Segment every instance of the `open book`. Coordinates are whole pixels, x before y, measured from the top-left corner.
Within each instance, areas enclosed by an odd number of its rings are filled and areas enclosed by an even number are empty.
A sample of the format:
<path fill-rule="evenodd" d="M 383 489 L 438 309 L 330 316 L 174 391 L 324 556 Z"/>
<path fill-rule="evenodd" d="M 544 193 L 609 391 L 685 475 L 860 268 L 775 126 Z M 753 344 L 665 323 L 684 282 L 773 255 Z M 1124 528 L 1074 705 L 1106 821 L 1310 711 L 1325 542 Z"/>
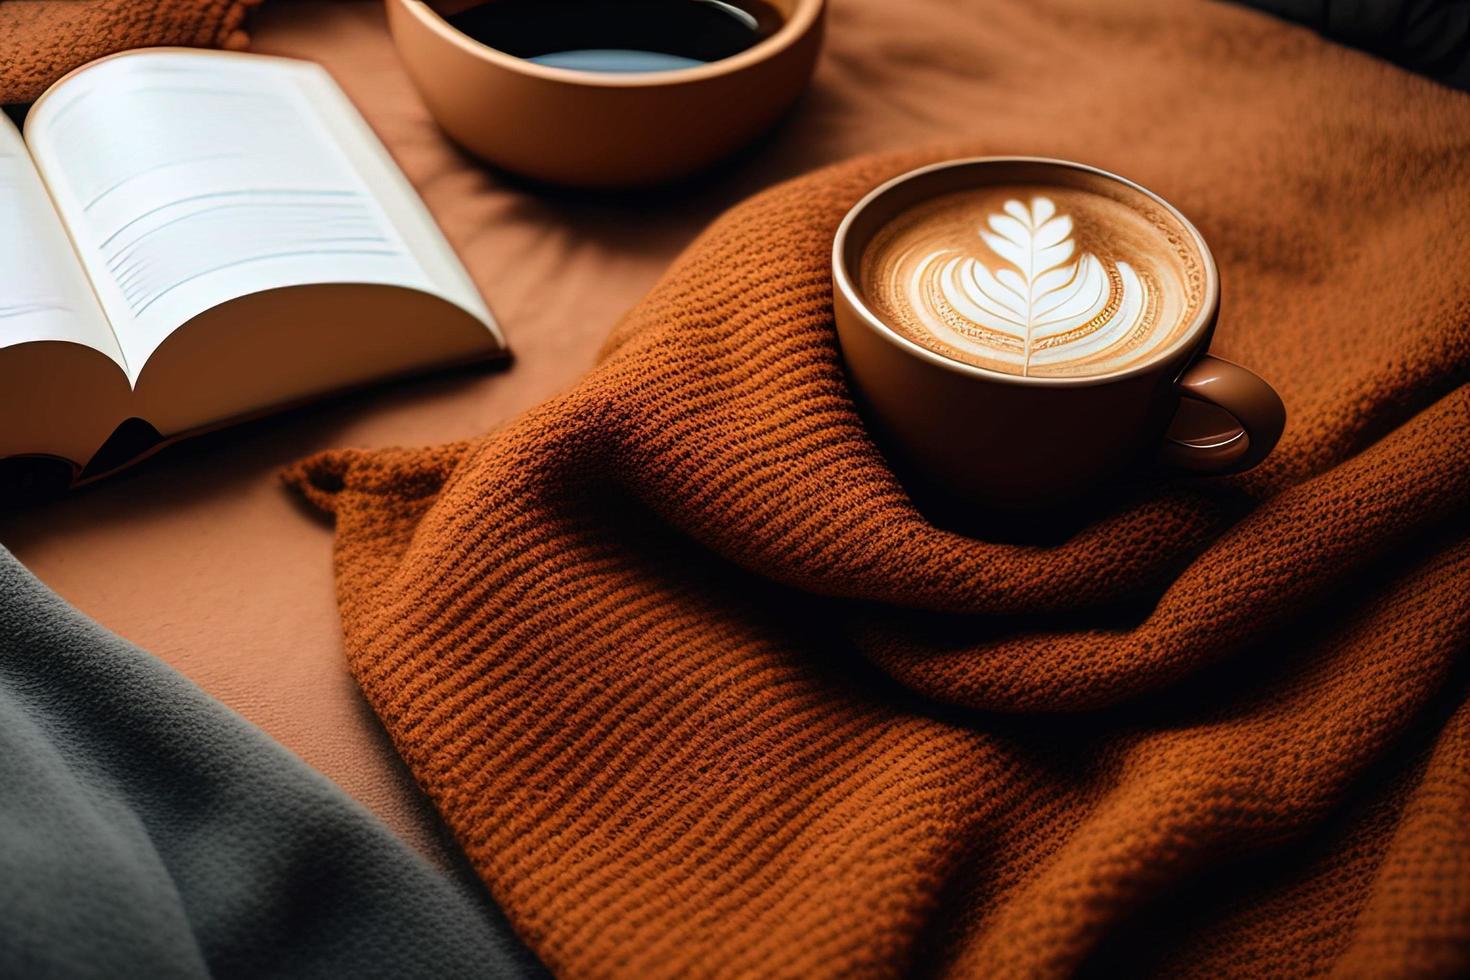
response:
<path fill-rule="evenodd" d="M 506 347 L 491 314 L 428 212 L 370 129 L 328 74 L 315 64 L 266 56 L 154 48 L 109 57 L 71 73 L 40 97 L 25 120 L 25 138 L 0 114 L 0 462 L 49 460 L 76 478 L 89 479 L 159 442 L 384 377 L 503 355 Z"/>

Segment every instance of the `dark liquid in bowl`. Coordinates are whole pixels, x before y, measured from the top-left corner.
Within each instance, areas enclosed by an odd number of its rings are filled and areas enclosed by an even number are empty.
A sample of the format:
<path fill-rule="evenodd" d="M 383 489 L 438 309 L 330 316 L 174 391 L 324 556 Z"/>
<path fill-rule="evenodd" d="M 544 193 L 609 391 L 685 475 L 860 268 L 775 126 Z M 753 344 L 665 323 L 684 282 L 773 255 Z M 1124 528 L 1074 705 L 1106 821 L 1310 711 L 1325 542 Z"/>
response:
<path fill-rule="evenodd" d="M 554 67 L 607 72 L 662 71 L 693 67 L 737 55 L 777 32 L 784 20 L 778 9 L 764 0 L 492 0 L 445 17 L 448 23 L 471 38 L 510 55 Z"/>

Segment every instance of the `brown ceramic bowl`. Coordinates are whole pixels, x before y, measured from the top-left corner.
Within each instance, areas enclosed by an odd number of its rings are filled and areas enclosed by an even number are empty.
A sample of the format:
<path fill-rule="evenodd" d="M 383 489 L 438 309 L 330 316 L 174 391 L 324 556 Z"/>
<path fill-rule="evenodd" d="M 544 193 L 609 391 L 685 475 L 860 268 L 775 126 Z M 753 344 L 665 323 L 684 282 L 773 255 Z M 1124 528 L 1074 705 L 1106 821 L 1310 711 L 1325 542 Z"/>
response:
<path fill-rule="evenodd" d="M 807 86 L 821 45 L 825 0 L 772 0 L 787 17 L 779 32 L 736 56 L 689 69 L 632 73 L 591 72 L 549 67 L 511 56 L 474 40 L 450 26 L 439 12 L 465 8 L 464 1 L 387 0 L 389 26 L 403 62 L 436 119 L 448 134 L 471 153 L 508 170 L 543 181 L 582 187 L 621 187 L 654 184 L 691 174 L 738 149 L 776 122 Z"/>

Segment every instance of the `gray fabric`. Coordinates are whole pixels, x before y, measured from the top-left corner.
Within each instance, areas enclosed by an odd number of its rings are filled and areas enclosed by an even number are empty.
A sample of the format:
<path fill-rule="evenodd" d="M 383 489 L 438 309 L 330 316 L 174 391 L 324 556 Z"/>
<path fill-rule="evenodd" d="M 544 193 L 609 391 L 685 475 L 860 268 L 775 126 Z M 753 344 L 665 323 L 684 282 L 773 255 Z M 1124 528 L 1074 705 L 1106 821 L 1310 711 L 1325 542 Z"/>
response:
<path fill-rule="evenodd" d="M 1237 0 L 1245 4 L 1303 24 L 1336 41 L 1367 50 L 1451 87 L 1470 90 L 1470 0 Z"/>
<path fill-rule="evenodd" d="M 438 871 L 325 779 L 155 658 L 102 629 L 65 604 L 0 547 L 0 977 L 517 977 L 542 973 L 467 870 L 454 877 Z"/>

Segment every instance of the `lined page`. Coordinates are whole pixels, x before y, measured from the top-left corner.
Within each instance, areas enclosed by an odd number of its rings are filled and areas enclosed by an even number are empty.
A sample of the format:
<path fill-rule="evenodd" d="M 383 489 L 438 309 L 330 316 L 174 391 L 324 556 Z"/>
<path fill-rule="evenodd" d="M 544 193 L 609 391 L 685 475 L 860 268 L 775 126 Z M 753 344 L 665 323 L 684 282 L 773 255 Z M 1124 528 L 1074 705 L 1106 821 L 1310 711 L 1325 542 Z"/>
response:
<path fill-rule="evenodd" d="M 20 135 L 9 119 L 0 113 L 0 348 L 14 344 L 46 340 L 72 342 L 94 347 L 125 368 L 122 354 Z"/>
<path fill-rule="evenodd" d="M 284 286 L 331 282 L 382 283 L 429 289 L 425 271 L 343 149 L 336 145 L 308 94 L 320 69 L 277 59 L 233 58 L 172 51 L 114 58 L 73 76 L 36 107 L 26 129 L 32 148 L 77 243 L 135 382 L 145 360 L 175 328 L 207 309 L 243 295 Z"/>

